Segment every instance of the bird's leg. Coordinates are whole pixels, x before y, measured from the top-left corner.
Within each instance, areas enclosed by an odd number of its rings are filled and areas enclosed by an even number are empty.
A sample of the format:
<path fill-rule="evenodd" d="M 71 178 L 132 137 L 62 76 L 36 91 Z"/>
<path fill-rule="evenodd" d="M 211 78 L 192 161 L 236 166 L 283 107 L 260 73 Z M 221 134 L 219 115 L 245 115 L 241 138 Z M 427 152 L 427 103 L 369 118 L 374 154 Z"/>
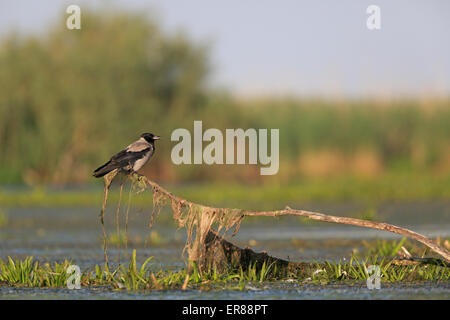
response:
<path fill-rule="evenodd" d="M 141 174 L 136 171 L 133 170 L 133 173 L 137 175 L 139 178 L 140 179 L 145 176 Z"/>

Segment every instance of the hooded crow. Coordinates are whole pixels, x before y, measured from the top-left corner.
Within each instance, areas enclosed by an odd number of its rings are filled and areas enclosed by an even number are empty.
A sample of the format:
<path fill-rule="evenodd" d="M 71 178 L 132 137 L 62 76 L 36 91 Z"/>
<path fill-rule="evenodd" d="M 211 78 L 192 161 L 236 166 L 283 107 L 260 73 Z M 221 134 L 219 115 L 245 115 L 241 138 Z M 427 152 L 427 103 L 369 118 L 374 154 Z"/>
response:
<path fill-rule="evenodd" d="M 111 157 L 109 161 L 95 170 L 93 174 L 94 177 L 99 178 L 116 169 L 120 169 L 129 172 L 133 171 L 136 172 L 146 164 L 153 154 L 155 150 L 154 141 L 161 138 L 151 133 L 143 133 L 138 140 L 129 145 L 128 147 Z"/>

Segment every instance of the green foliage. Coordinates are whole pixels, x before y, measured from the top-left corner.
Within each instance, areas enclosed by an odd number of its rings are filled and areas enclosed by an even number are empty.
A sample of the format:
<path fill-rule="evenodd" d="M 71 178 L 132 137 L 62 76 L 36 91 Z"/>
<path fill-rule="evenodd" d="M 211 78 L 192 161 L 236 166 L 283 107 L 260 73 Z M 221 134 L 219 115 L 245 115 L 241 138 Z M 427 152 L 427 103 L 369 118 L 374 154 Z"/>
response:
<path fill-rule="evenodd" d="M 359 151 L 369 150 L 375 164 L 383 170 L 409 173 L 420 171 L 430 175 L 437 169 L 448 173 L 450 130 L 450 100 L 402 101 L 379 102 L 372 100 L 324 101 L 312 99 L 274 99 L 241 101 L 207 86 L 210 66 L 207 45 L 195 42 L 183 33 L 171 34 L 163 31 L 156 22 L 141 14 L 129 12 L 99 12 L 83 10 L 83 28 L 74 32 L 61 27 L 64 23 L 59 21 L 41 37 L 18 36 L 14 34 L 0 41 L 0 183 L 7 183 L 24 181 L 31 184 L 53 182 L 64 183 L 89 181 L 91 171 L 143 132 L 152 131 L 162 136 L 157 153 L 152 162 L 161 178 L 181 181 L 194 180 L 221 180 L 234 176 L 241 179 L 259 179 L 259 174 L 248 177 L 248 170 L 242 166 L 232 169 L 228 166 L 175 166 L 170 163 L 170 133 L 177 128 L 192 128 L 193 120 L 203 120 L 203 128 L 280 128 L 280 171 L 276 178 L 282 181 L 301 181 L 305 174 L 299 164 L 300 157 L 311 152 L 330 151 L 342 158 L 347 167 L 335 170 L 331 159 L 331 174 L 362 174 L 352 167 L 350 159 Z M 373 176 L 380 173 L 369 166 L 369 173 Z M 426 192 L 434 194 L 434 190 L 422 185 Z M 387 184 L 382 191 L 392 191 Z"/>
<path fill-rule="evenodd" d="M 344 280 L 351 281 L 360 281 L 365 280 L 369 277 L 368 268 L 371 264 L 379 267 L 381 272 L 381 282 L 420 281 L 450 281 L 450 268 L 447 266 L 429 264 L 423 265 L 418 264 L 414 265 L 402 266 L 395 265 L 390 261 L 384 258 L 380 260 L 377 256 L 366 256 L 364 259 L 353 254 L 349 262 L 345 262 L 341 261 L 335 262 L 326 261 L 324 265 L 317 263 L 315 270 L 311 272 L 311 277 L 307 280 L 323 284 Z"/>
<path fill-rule="evenodd" d="M 53 264 L 47 263 L 42 266 L 42 269 L 38 269 L 37 276 L 40 282 L 41 286 L 54 287 L 63 287 L 67 285 L 67 281 L 70 275 L 67 272 L 68 267 L 72 264 L 68 261 L 66 259 L 63 263 L 59 263 L 55 262 Z"/>
<path fill-rule="evenodd" d="M 71 263 L 66 260 L 62 263 L 54 262 L 52 265 L 48 263 L 41 265 L 37 262 L 33 262 L 33 257 L 28 257 L 24 260 L 14 260 L 9 256 L 7 261 L 3 261 L 0 257 L 0 282 L 5 282 L 9 285 L 18 285 L 30 287 L 62 287 L 66 285 L 68 277 L 67 270 Z"/>
<path fill-rule="evenodd" d="M 89 176 L 90 167 L 99 164 L 121 145 L 125 145 L 141 133 L 150 130 L 166 138 L 170 136 L 167 125 L 170 118 L 177 122 L 186 114 L 199 107 L 203 97 L 204 79 L 208 69 L 205 46 L 194 44 L 183 34 L 164 34 L 156 24 L 140 14 L 124 13 L 96 13 L 85 10 L 83 14 L 83 28 L 75 33 L 56 26 L 43 38 L 18 38 L 14 34 L 0 43 L 0 167 L 15 172 L 21 171 L 28 182 L 53 181 L 58 182 L 80 180 L 79 174 Z M 4 176 L 6 181 L 15 177 L 2 171 L 0 177 Z"/>
<path fill-rule="evenodd" d="M 194 202 L 203 203 L 217 206 L 249 208 L 256 210 L 273 209 L 277 206 L 284 206 L 288 203 L 323 201 L 353 201 L 367 203 L 367 210 L 353 215 L 356 217 L 368 219 L 381 220 L 372 209 L 378 202 L 387 201 L 432 201 L 450 199 L 450 177 L 436 177 L 420 174 L 412 174 L 410 175 L 383 175 L 369 181 L 352 177 L 337 177 L 320 180 L 302 179 L 294 183 L 284 185 L 274 184 L 250 185 L 244 184 L 228 183 L 188 184 L 174 185 L 170 187 L 174 194 Z M 97 206 L 102 200 L 101 190 L 97 192 L 87 191 L 64 191 L 56 192 L 43 188 L 34 188 L 30 190 L 9 191 L 0 189 L 0 203 L 5 207 L 88 207 Z M 147 206 L 152 203 L 152 193 L 142 193 L 137 196 L 133 196 L 133 205 L 140 206 Z M 118 188 L 111 188 L 109 200 L 113 203 L 117 203 L 119 198 Z M 160 215 L 159 219 L 173 219 L 164 215 Z"/>
<path fill-rule="evenodd" d="M 22 261 L 17 260 L 15 261 L 8 256 L 8 261 L 4 261 L 0 258 L 0 269 L 1 273 L 0 276 L 0 280 L 8 283 L 9 284 L 22 284 L 30 286 L 36 285 L 36 279 L 37 263 L 33 264 L 32 259 L 34 258 L 29 257 Z"/>
<path fill-rule="evenodd" d="M 176 271 L 170 270 L 153 270 L 151 264 L 152 257 L 147 258 L 142 265 L 138 266 L 136 259 L 136 252 L 134 249 L 128 265 L 121 265 L 112 270 L 107 267 L 97 265 L 81 274 L 81 286 L 91 287 L 106 286 L 114 290 L 126 289 L 131 291 L 142 290 L 160 290 L 183 289 L 185 281 L 189 289 L 208 290 L 212 289 L 245 290 L 248 284 L 282 281 L 296 281 L 300 284 L 313 283 L 324 285 L 339 282 L 365 281 L 368 277 L 368 267 L 375 264 L 381 268 L 381 282 L 401 282 L 424 281 L 445 282 L 450 280 L 450 267 L 434 264 L 402 266 L 393 265 L 391 261 L 373 256 L 359 257 L 355 255 L 348 261 L 317 263 L 310 264 L 306 271 L 301 271 L 297 274 L 280 274 L 273 265 L 264 264 L 259 269 L 254 265 L 248 267 L 245 271 L 241 268 L 223 273 L 218 273 L 216 268 L 210 268 L 201 272 L 193 262 L 190 274 L 186 269 Z M 34 287 L 66 287 L 68 278 L 67 270 L 71 263 L 67 261 L 41 264 L 33 261 L 33 257 L 29 257 L 24 260 L 14 260 L 9 257 L 6 261 L 0 260 L 0 285 Z"/>
<path fill-rule="evenodd" d="M 239 270 L 239 279 L 238 277 L 240 283 L 245 282 L 259 282 L 261 283 L 267 280 L 276 278 L 278 275 L 276 268 L 275 263 L 268 264 L 265 260 L 260 268 L 257 267 L 256 263 L 249 265 L 245 272 L 241 267 Z"/>
<path fill-rule="evenodd" d="M 147 265 L 153 257 L 149 257 L 142 265 L 138 270 L 136 259 L 136 250 L 133 250 L 130 260 L 129 265 L 127 270 L 122 266 L 119 267 L 120 271 L 121 271 L 118 276 L 118 281 L 124 285 L 130 290 L 136 290 L 139 288 L 146 288 L 150 283 L 151 279 L 150 275 L 150 271 Z"/>
<path fill-rule="evenodd" d="M 405 243 L 407 239 L 408 238 L 404 237 L 399 241 L 393 241 L 376 239 L 375 245 L 371 245 L 366 242 L 364 242 L 365 245 L 368 249 L 368 254 L 371 255 L 377 255 L 385 257 L 395 256 L 401 248 Z"/>

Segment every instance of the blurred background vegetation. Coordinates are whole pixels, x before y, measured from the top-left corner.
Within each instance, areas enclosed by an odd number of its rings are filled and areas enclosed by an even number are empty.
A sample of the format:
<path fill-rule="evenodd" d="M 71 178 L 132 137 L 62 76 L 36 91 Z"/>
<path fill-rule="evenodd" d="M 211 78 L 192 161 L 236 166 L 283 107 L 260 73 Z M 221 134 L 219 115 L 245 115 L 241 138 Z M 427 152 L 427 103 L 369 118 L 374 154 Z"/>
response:
<path fill-rule="evenodd" d="M 39 37 L 10 35 L 0 42 L 0 184 L 47 184 L 62 185 L 94 182 L 91 171 L 144 132 L 149 131 L 162 136 L 155 155 L 145 173 L 161 182 L 218 181 L 283 184 L 350 177 L 370 181 L 393 175 L 410 177 L 405 187 L 417 177 L 446 180 L 441 189 L 450 189 L 450 100 L 435 99 L 387 100 L 332 100 L 292 98 L 237 99 L 228 92 L 208 86 L 208 77 L 211 73 L 208 44 L 195 42 L 186 34 L 165 32 L 147 16 L 128 12 L 101 14 L 83 11 L 83 28 L 74 32 L 58 27 Z M 280 128 L 280 171 L 273 177 L 259 176 L 259 166 L 242 165 L 238 166 L 172 165 L 169 152 L 175 143 L 170 141 L 170 134 L 176 127 L 192 130 L 193 120 L 203 120 L 203 128 Z"/>

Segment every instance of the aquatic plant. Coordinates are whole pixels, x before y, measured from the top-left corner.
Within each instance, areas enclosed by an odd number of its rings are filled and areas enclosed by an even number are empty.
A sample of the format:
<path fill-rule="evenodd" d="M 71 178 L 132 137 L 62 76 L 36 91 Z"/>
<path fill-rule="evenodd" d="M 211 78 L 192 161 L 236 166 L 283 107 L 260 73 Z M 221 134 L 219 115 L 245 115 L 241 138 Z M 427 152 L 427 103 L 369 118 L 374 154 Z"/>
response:
<path fill-rule="evenodd" d="M 220 274 L 216 267 L 209 267 L 202 270 L 193 261 L 190 269 L 172 270 L 156 270 L 151 262 L 153 257 L 148 258 L 139 266 L 137 262 L 137 254 L 134 249 L 128 263 L 119 265 L 112 270 L 106 265 L 96 265 L 83 271 L 80 276 L 81 285 L 88 288 L 107 287 L 113 290 L 169 290 L 173 289 L 224 290 L 245 290 L 247 285 L 270 282 L 278 283 L 295 282 L 301 285 L 306 283 L 325 285 L 331 283 L 359 283 L 364 286 L 369 275 L 367 271 L 369 266 L 375 264 L 380 267 L 381 275 L 381 281 L 391 283 L 424 281 L 433 282 L 450 282 L 450 269 L 448 265 L 427 264 L 419 263 L 412 265 L 396 265 L 394 261 L 375 256 L 360 257 L 353 255 L 350 260 L 334 262 L 330 261 L 310 263 L 302 271 L 285 273 L 276 268 L 275 264 L 270 265 L 266 264 L 261 268 L 253 264 L 245 270 L 241 268 L 230 269 Z M 43 263 L 33 260 L 33 257 L 28 257 L 23 260 L 15 260 L 8 257 L 5 261 L 0 258 L 0 284 L 12 286 L 63 288 L 67 286 L 68 277 L 67 270 L 71 264 L 67 259 L 63 262 Z"/>
<path fill-rule="evenodd" d="M 399 241 L 393 240 L 394 241 L 376 239 L 374 244 L 370 244 L 365 241 L 363 243 L 368 249 L 368 254 L 372 255 L 389 256 L 395 256 L 399 251 L 405 243 L 407 239 L 408 238 L 404 237 Z"/>

